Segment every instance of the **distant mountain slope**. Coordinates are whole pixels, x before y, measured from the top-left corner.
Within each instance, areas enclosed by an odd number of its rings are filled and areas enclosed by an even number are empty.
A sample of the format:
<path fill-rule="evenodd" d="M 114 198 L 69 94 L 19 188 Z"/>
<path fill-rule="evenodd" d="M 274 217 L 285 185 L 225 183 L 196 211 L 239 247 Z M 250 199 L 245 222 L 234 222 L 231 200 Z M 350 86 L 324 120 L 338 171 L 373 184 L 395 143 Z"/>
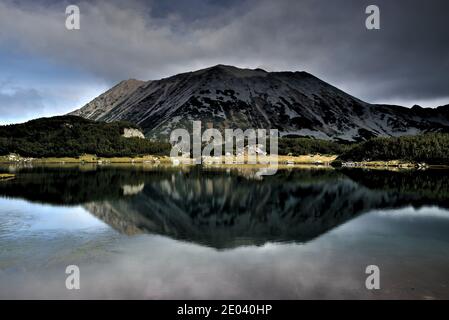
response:
<path fill-rule="evenodd" d="M 95 120 L 103 114 L 108 112 L 123 101 L 126 97 L 133 93 L 137 88 L 146 82 L 138 80 L 132 79 L 122 81 L 84 106 L 84 107 L 75 111 L 70 114 L 72 115 L 79 116 L 90 119 Z"/>
<path fill-rule="evenodd" d="M 449 106 L 433 109 L 416 106 L 410 109 L 404 107 L 388 105 L 375 105 L 364 102 L 305 72 L 269 72 L 259 69 L 241 69 L 230 66 L 219 65 L 205 69 L 181 74 L 164 79 L 142 83 L 134 80 L 129 87 L 123 82 L 73 113 L 90 119 L 106 121 L 125 120 L 135 123 L 142 127 L 147 137 L 167 137 L 174 128 L 191 128 L 191 120 L 201 120 L 204 126 L 212 124 L 216 128 L 277 128 L 284 135 L 308 136 L 325 139 L 354 141 L 361 140 L 375 136 L 397 136 L 438 131 L 449 132 Z"/>

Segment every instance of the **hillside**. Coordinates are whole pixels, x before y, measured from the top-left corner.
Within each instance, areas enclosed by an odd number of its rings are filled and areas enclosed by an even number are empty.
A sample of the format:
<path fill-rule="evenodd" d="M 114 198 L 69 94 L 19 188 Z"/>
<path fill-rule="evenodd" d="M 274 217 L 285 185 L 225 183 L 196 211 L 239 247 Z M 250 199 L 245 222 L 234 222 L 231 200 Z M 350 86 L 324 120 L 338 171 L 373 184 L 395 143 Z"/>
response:
<path fill-rule="evenodd" d="M 120 156 L 133 156 L 147 154 L 160 154 L 169 152 L 171 146 L 166 143 L 159 143 L 136 137 L 124 137 L 125 129 L 139 129 L 136 125 L 126 122 L 113 122 L 109 123 L 97 122 L 74 116 L 61 116 L 57 117 L 36 119 L 22 124 L 0 126 L 0 155 L 15 153 L 27 157 L 75 157 L 84 154 L 94 154 L 105 157 Z M 132 132 L 139 132 L 134 130 L 126 130 Z"/>
<path fill-rule="evenodd" d="M 413 136 L 407 136 L 395 138 L 375 138 L 365 142 L 357 144 L 339 156 L 339 160 L 362 161 L 386 161 L 395 159 L 416 162 L 423 162 L 429 164 L 444 164 L 449 165 L 449 134 L 436 133 Z"/>
<path fill-rule="evenodd" d="M 328 140 L 360 141 L 379 136 L 395 136 L 410 135 L 431 132 L 449 132 L 449 105 L 433 109 L 416 106 L 412 108 L 389 105 L 376 105 L 367 103 L 348 94 L 306 72 L 267 72 L 261 69 L 241 69 L 231 66 L 218 65 L 206 69 L 180 74 L 164 79 L 145 82 L 132 81 L 133 85 L 128 87 L 123 82 L 72 114 L 106 122 L 124 120 L 137 124 L 142 128 L 147 137 L 160 137 L 166 139 L 174 128 L 184 128 L 191 129 L 191 120 L 201 120 L 204 127 L 211 125 L 218 129 L 231 128 L 277 128 L 282 135 L 311 137 Z"/>
<path fill-rule="evenodd" d="M 116 106 L 120 104 L 125 98 L 134 92 L 137 88 L 146 82 L 138 80 L 132 79 L 122 81 L 93 100 L 84 106 L 84 107 L 70 114 L 73 115 L 91 119 L 95 120 L 99 116 L 112 110 Z"/>

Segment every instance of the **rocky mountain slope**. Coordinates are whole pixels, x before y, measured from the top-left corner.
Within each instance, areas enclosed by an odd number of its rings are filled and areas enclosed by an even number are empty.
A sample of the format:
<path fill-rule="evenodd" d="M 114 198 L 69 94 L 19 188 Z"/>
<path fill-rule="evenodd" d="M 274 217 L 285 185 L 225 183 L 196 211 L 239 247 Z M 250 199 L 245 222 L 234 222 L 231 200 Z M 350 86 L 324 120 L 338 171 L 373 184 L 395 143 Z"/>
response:
<path fill-rule="evenodd" d="M 125 80 L 116 85 L 87 104 L 82 108 L 70 114 L 80 116 L 86 118 L 96 120 L 97 118 L 110 111 L 116 106 L 120 104 L 126 97 L 134 92 L 137 88 L 145 83 L 145 81 L 143 81 L 132 79 L 128 79 L 130 80 Z"/>
<path fill-rule="evenodd" d="M 212 126 L 219 129 L 230 128 L 277 128 L 282 135 L 308 136 L 325 139 L 354 141 L 366 139 L 373 136 L 397 136 L 437 131 L 449 132 L 449 105 L 433 109 L 416 106 L 412 108 L 390 105 L 376 105 L 367 103 L 348 94 L 306 72 L 267 72 L 261 69 L 241 69 L 231 66 L 218 65 L 209 68 L 177 75 L 159 80 L 145 82 L 130 80 L 122 82 L 72 114 L 100 121 L 128 120 L 142 127 L 147 137 L 160 137 L 167 138 L 172 130 L 178 128 L 192 128 L 191 120 L 202 120 L 203 127 Z"/>

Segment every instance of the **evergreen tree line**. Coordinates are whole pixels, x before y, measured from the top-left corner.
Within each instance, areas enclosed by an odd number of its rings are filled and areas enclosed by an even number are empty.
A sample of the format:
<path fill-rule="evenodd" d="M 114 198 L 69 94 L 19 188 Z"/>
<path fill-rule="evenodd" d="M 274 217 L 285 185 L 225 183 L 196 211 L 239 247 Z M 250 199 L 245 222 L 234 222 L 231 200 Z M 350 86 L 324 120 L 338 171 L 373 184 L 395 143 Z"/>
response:
<path fill-rule="evenodd" d="M 313 154 L 330 154 L 334 155 L 343 153 L 351 148 L 351 144 L 318 139 L 306 138 L 279 138 L 278 143 L 278 153 L 281 155 L 291 155 L 295 156 Z"/>
<path fill-rule="evenodd" d="M 164 155 L 169 154 L 171 147 L 169 143 L 151 141 L 135 137 L 129 138 L 123 137 L 124 128 L 132 128 L 139 129 L 136 125 L 122 121 L 109 123 L 97 122 L 73 116 L 58 117 L 37 119 L 21 124 L 0 126 L 0 155 L 15 153 L 25 157 L 75 157 L 85 154 L 93 154 L 104 157 L 137 156 L 148 154 L 157 155 Z"/>
<path fill-rule="evenodd" d="M 156 141 L 134 137 L 130 138 L 123 137 L 124 128 L 132 128 L 139 129 L 139 127 L 129 122 L 120 121 L 108 123 L 102 122 L 97 122 L 74 116 L 57 117 L 36 119 L 22 124 L 0 126 L 0 155 L 15 153 L 25 157 L 75 157 L 85 154 L 93 154 L 104 157 L 118 157 L 123 156 L 130 157 L 148 154 L 155 155 L 170 155 L 171 146 L 168 142 Z M 375 138 L 359 143 L 346 143 L 307 138 L 278 138 L 279 155 L 335 154 L 339 155 L 338 161 L 376 161 L 399 160 L 418 162 L 425 162 L 429 164 L 449 164 L 449 133 L 429 133 L 413 136 Z M 266 146 L 268 151 L 270 146 Z"/>
<path fill-rule="evenodd" d="M 345 161 L 377 161 L 400 160 L 416 162 L 424 162 L 430 164 L 449 164 L 449 134 L 445 133 L 429 133 L 420 135 L 413 136 L 391 137 L 387 138 L 381 137 L 372 139 L 352 146 L 351 148 L 340 155 L 339 159 Z"/>

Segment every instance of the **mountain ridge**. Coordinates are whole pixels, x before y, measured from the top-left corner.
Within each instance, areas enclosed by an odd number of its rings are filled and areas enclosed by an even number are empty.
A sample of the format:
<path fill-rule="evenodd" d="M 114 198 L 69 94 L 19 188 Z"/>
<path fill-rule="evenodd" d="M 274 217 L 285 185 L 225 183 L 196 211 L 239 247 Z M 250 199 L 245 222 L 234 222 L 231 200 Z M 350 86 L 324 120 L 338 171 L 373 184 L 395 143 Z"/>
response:
<path fill-rule="evenodd" d="M 449 106 L 442 106 L 434 109 L 417 106 L 410 108 L 392 105 L 367 103 L 304 71 L 286 71 L 268 72 L 262 69 L 243 69 L 232 66 L 218 65 L 208 68 L 182 73 L 158 80 L 143 81 L 131 79 L 123 81 L 71 114 L 94 120 L 109 122 L 119 120 L 129 121 L 142 127 L 148 138 L 168 138 L 171 131 L 177 128 L 191 129 L 191 120 L 201 120 L 204 126 L 212 126 L 220 130 L 227 128 L 240 128 L 244 130 L 250 128 L 278 129 L 282 135 L 306 136 L 329 140 L 359 141 L 378 136 L 393 136 L 410 135 L 429 132 L 449 132 Z"/>

